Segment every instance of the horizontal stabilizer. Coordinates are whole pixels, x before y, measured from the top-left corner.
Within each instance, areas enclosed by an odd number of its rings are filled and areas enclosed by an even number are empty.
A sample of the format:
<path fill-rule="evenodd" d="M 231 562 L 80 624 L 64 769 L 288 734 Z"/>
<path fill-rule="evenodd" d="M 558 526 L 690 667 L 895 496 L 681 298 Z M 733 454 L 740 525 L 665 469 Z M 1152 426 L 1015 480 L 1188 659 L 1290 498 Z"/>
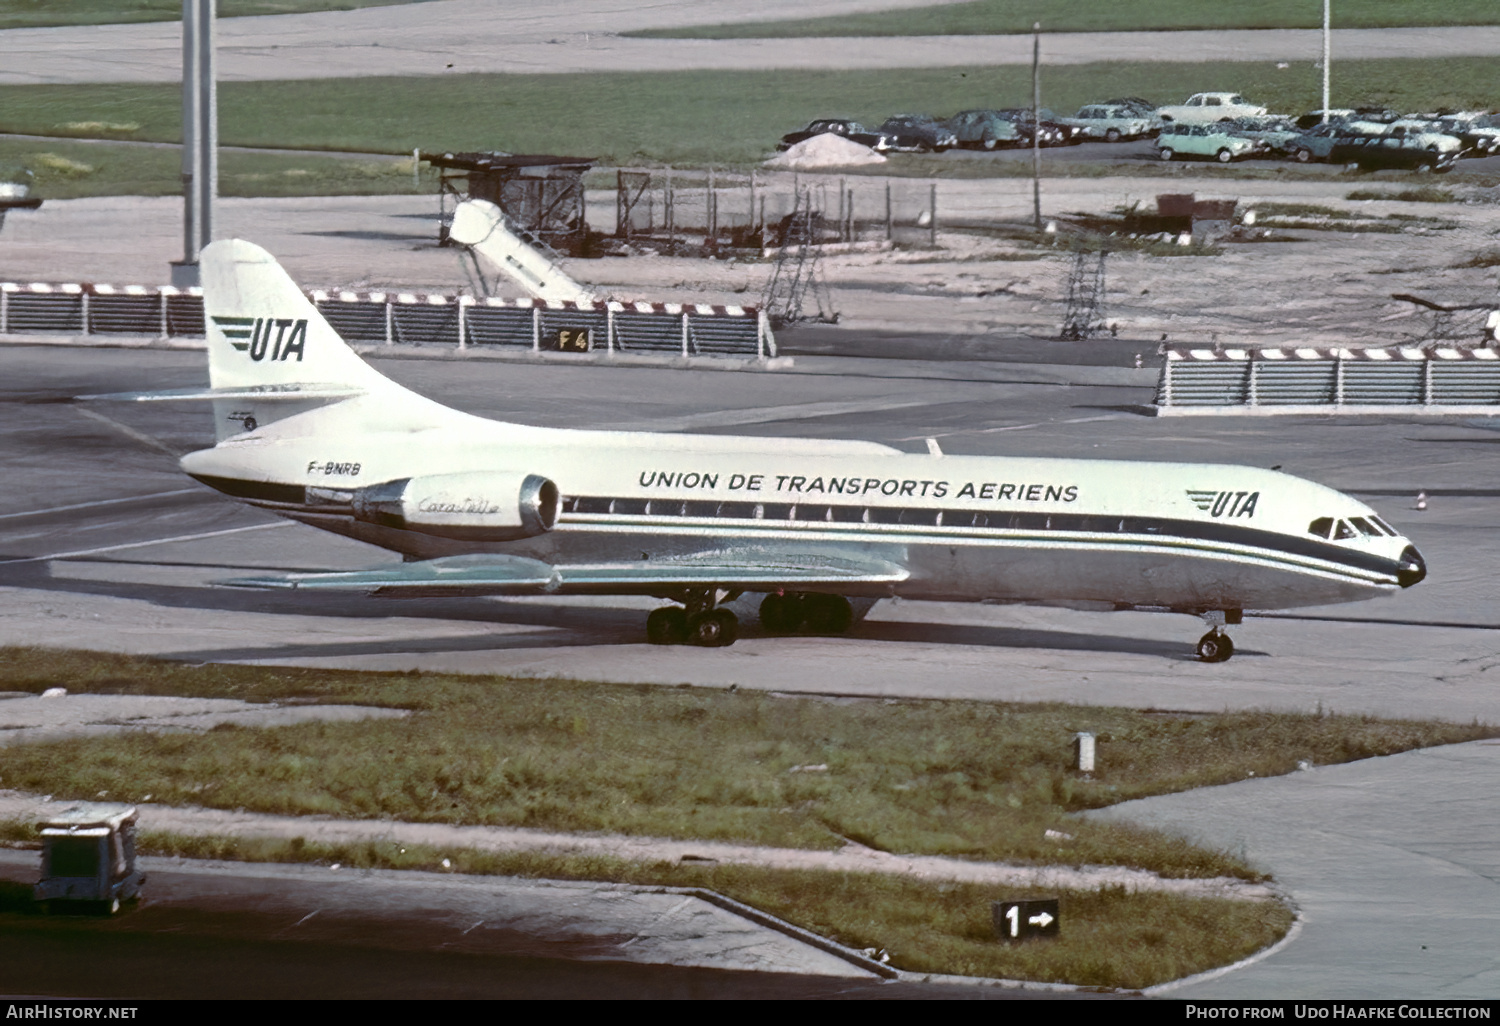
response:
<path fill-rule="evenodd" d="M 275 575 L 241 578 L 217 582 L 232 587 L 321 591 L 355 591 L 391 596 L 412 596 L 552 593 L 616 588 L 646 592 L 655 589 L 720 586 L 752 589 L 820 585 L 899 582 L 910 576 L 906 568 L 880 560 L 733 550 L 651 560 L 581 565 L 552 565 L 532 559 L 494 554 L 456 556 L 360 571 Z"/>
<path fill-rule="evenodd" d="M 78 401 L 199 401 L 220 400 L 297 401 L 346 399 L 365 394 L 365 390 L 358 387 L 335 384 L 302 384 L 293 383 L 223 388 L 191 388 L 168 390 L 113 393 L 77 396 Z"/>

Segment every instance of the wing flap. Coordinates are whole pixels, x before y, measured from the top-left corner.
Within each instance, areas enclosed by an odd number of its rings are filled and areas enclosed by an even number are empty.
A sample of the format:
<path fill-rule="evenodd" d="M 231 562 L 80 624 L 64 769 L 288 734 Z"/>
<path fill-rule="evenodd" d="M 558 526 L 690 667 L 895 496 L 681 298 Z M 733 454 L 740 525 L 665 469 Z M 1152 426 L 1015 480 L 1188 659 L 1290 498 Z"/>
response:
<path fill-rule="evenodd" d="M 655 588 L 714 587 L 748 588 L 898 582 L 910 576 L 904 567 L 882 560 L 811 554 L 781 554 L 752 551 L 721 551 L 678 557 L 591 564 L 555 565 L 527 558 L 493 554 L 478 554 L 437 559 L 358 571 L 270 575 L 238 578 L 216 582 L 231 587 L 341 592 L 358 591 L 387 596 L 565 593 L 571 591 L 605 591 L 638 592 Z"/>
<path fill-rule="evenodd" d="M 357 591 L 382 594 L 440 595 L 517 592 L 522 593 L 546 590 L 556 579 L 556 570 L 546 562 L 501 555 L 442 558 L 358 571 L 280 574 L 237 578 L 216 582 L 225 586 L 258 589 L 346 592 Z"/>

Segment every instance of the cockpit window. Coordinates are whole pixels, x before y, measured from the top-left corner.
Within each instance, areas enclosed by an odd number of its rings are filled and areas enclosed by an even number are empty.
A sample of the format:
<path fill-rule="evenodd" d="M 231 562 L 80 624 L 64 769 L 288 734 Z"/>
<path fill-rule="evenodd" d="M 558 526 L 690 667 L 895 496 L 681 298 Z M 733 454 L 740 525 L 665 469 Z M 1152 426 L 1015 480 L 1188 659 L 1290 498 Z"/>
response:
<path fill-rule="evenodd" d="M 1329 538 L 1334 522 L 1332 518 L 1326 517 L 1322 517 L 1311 522 L 1308 529 L 1308 533 L 1317 537 L 1325 539 Z"/>
<path fill-rule="evenodd" d="M 1368 537 L 1380 537 L 1381 533 L 1370 521 L 1362 517 L 1351 517 L 1350 522 L 1360 533 Z"/>
<path fill-rule="evenodd" d="M 1378 527 L 1388 535 L 1394 537 L 1399 537 L 1399 533 L 1390 525 L 1380 517 L 1372 515 L 1369 519 Z"/>
<path fill-rule="evenodd" d="M 1348 540 L 1358 537 L 1355 531 L 1345 520 L 1339 520 L 1335 526 L 1334 540 Z"/>

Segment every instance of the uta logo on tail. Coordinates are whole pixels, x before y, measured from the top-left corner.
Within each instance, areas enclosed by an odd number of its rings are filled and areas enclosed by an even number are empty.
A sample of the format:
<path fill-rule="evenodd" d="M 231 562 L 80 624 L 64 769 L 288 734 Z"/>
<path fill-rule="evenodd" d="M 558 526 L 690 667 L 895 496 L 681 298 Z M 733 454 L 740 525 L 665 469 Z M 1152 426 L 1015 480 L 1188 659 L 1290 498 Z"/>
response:
<path fill-rule="evenodd" d="M 233 348 L 241 352 L 247 352 L 253 361 L 261 361 L 268 358 L 274 361 L 287 361 L 295 354 L 297 362 L 302 362 L 308 327 L 307 319 L 284 319 L 213 316 L 213 320 Z"/>

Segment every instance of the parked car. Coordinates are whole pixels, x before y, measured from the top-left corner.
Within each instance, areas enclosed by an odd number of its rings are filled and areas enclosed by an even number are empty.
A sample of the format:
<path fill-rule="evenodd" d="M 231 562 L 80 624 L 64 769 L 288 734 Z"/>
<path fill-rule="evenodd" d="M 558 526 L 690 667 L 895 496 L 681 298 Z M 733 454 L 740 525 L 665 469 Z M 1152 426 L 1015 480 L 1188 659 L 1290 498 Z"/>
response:
<path fill-rule="evenodd" d="M 1161 120 L 1192 124 L 1204 124 L 1246 116 L 1259 116 L 1268 113 L 1265 107 L 1252 104 L 1238 93 L 1196 93 L 1181 105 L 1161 107 L 1155 112 Z"/>
<path fill-rule="evenodd" d="M 1055 120 L 1055 114 L 1051 120 L 1046 116 L 1052 112 L 1043 110 L 1040 122 L 1035 122 L 1030 108 L 1008 108 L 996 112 L 1014 123 L 1020 136 L 1021 144 L 1027 147 L 1033 146 L 1033 137 L 1042 146 L 1053 146 L 1066 145 L 1074 141 L 1082 142 L 1082 136 L 1078 134 L 1079 130 Z"/>
<path fill-rule="evenodd" d="M 890 148 L 887 137 L 878 132 L 872 132 L 857 121 L 838 119 L 820 119 L 812 122 L 804 129 L 783 136 L 777 147 L 779 151 L 821 134 L 836 134 L 881 152 Z"/>
<path fill-rule="evenodd" d="M 1294 159 L 1303 163 L 1328 160 L 1331 151 L 1342 131 L 1338 123 L 1331 121 L 1327 124 L 1313 127 L 1301 133 L 1288 142 L 1287 151 Z"/>
<path fill-rule="evenodd" d="M 1458 160 L 1458 151 L 1441 152 L 1431 150 L 1409 138 L 1387 134 L 1383 135 L 1339 135 L 1330 153 L 1329 161 L 1361 170 L 1404 169 L 1420 172 L 1447 172 Z"/>
<path fill-rule="evenodd" d="M 1093 104 L 1082 107 L 1074 117 L 1065 119 L 1066 124 L 1080 129 L 1085 138 L 1116 142 L 1144 137 L 1153 133 L 1159 126 L 1152 116 L 1138 113 L 1128 106 L 1105 104 Z"/>
<path fill-rule="evenodd" d="M 1493 114 L 1478 112 L 1457 112 L 1433 116 L 1432 120 L 1439 130 L 1459 138 L 1472 156 L 1490 155 L 1500 152 L 1500 118 Z"/>
<path fill-rule="evenodd" d="M 1155 114 L 1158 106 L 1145 99 L 1138 97 L 1122 97 L 1103 101 L 1103 105 L 1128 108 L 1132 115 L 1144 117 L 1156 121 Z"/>
<path fill-rule="evenodd" d="M 1235 118 L 1224 126 L 1230 132 L 1263 144 L 1264 151 L 1279 156 L 1284 156 L 1291 152 L 1291 144 L 1302 134 L 1291 121 L 1284 117 L 1275 116 Z"/>
<path fill-rule="evenodd" d="M 1186 156 L 1195 156 L 1213 159 L 1226 163 L 1262 152 L 1262 144 L 1232 133 L 1224 126 L 1215 124 L 1197 125 L 1170 123 L 1163 126 L 1158 138 L 1158 154 L 1161 160 L 1168 161 Z"/>
<path fill-rule="evenodd" d="M 998 111 L 985 109 L 960 112 L 946 120 L 945 125 L 956 137 L 958 145 L 986 149 L 994 149 L 998 147 L 1019 145 L 1021 137 L 1015 123 L 1001 116 Z"/>
<path fill-rule="evenodd" d="M 1383 123 L 1362 119 L 1346 121 L 1342 129 L 1349 132 L 1373 136 L 1392 137 L 1402 140 L 1402 145 L 1442 153 L 1457 155 L 1465 147 L 1459 138 L 1436 129 L 1434 125 L 1422 119 L 1404 118 L 1392 123 Z"/>
<path fill-rule="evenodd" d="M 906 152 L 919 152 L 926 151 L 941 152 L 957 145 L 958 141 L 953 132 L 931 115 L 920 114 L 890 116 L 877 130 L 886 136 L 891 149 Z"/>
<path fill-rule="evenodd" d="M 1304 130 L 1311 130 L 1326 125 L 1339 124 L 1355 115 L 1355 110 L 1344 108 L 1342 109 L 1319 109 L 1307 112 L 1295 119 L 1294 123 L 1297 128 Z"/>

